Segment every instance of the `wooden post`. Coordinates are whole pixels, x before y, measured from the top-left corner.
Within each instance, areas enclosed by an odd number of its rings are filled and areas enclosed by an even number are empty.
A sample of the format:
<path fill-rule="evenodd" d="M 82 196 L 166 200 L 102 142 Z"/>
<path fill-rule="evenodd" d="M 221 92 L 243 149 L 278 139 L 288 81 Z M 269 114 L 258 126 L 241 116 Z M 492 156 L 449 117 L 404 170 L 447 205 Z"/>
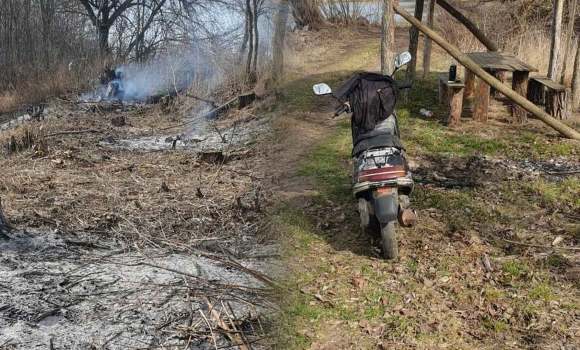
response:
<path fill-rule="evenodd" d="M 506 79 L 506 71 L 495 71 L 490 74 L 493 76 L 502 83 L 505 83 Z M 493 98 L 497 98 L 501 95 L 500 94 L 495 88 L 491 88 L 491 95 Z"/>
<path fill-rule="evenodd" d="M 391 75 L 395 68 L 394 63 L 395 56 L 394 49 L 394 20 L 395 22 L 393 4 L 394 0 L 383 0 L 382 7 L 381 34 L 381 73 L 385 75 Z"/>
<path fill-rule="evenodd" d="M 512 89 L 523 97 L 527 98 L 528 85 L 529 81 L 529 72 L 525 71 L 514 71 L 513 76 L 512 85 Z M 527 116 L 528 112 L 526 110 L 514 103 L 512 103 L 512 117 L 514 118 L 514 122 L 519 124 L 523 123 L 527 120 Z"/>
<path fill-rule="evenodd" d="M 476 77 L 474 73 L 467 68 L 465 68 L 465 86 L 466 84 L 465 91 L 465 97 L 466 99 L 470 99 L 474 97 L 475 95 L 475 81 Z"/>
<path fill-rule="evenodd" d="M 417 54 L 418 50 L 419 38 L 419 30 L 412 25 L 409 29 L 409 51 L 411 54 L 411 60 L 407 66 L 405 77 L 408 82 L 412 81 L 416 72 Z M 414 16 L 418 21 L 422 21 L 423 14 L 424 0 L 415 0 L 415 9 Z"/>
<path fill-rule="evenodd" d="M 506 97 L 526 110 L 535 116 L 540 120 L 566 137 L 580 141 L 580 133 L 559 121 L 553 118 L 540 108 L 532 103 L 522 96 L 505 85 L 500 83 L 496 79 L 486 72 L 465 54 L 434 31 L 425 26 L 408 13 L 405 9 L 395 2 L 392 8 L 407 21 L 418 28 L 440 46 L 461 64 L 472 71 L 479 78 L 495 88 Z"/>
<path fill-rule="evenodd" d="M 564 84 L 565 77 L 568 64 L 566 64 L 569 59 L 569 55 L 570 47 L 572 36 L 574 30 L 575 18 L 576 14 L 577 0 L 571 0 L 571 3 L 569 7 L 569 18 L 566 36 L 566 40 L 564 48 L 564 54 L 562 70 L 560 81 L 561 84 Z"/>
<path fill-rule="evenodd" d="M 464 25 L 467 26 L 466 27 L 489 51 L 496 52 L 498 51 L 498 47 L 470 20 L 448 3 L 444 0 L 437 0 L 437 4 L 441 6 L 441 7 Z"/>
<path fill-rule="evenodd" d="M 463 102 L 464 88 L 449 88 L 449 96 L 450 102 L 447 116 L 445 122 L 446 125 L 456 125 L 460 123 L 460 119 L 462 112 Z"/>
<path fill-rule="evenodd" d="M 423 55 L 423 67 L 422 80 L 429 80 L 431 53 L 432 40 L 426 35 L 425 39 Z M 427 21 L 427 27 L 432 29 L 434 25 L 434 18 L 435 0 L 427 0 L 429 1 Z"/>
<path fill-rule="evenodd" d="M 476 79 L 478 80 L 474 111 L 474 120 L 486 123 L 488 119 L 489 106 L 490 98 L 490 86 L 486 82 L 481 79 Z"/>
<path fill-rule="evenodd" d="M 555 0 L 553 16 L 552 35 L 551 49 L 549 66 L 548 73 L 549 78 L 554 81 L 558 81 L 560 75 L 558 74 L 559 68 L 558 62 L 560 47 L 563 13 L 564 7 L 564 0 Z"/>

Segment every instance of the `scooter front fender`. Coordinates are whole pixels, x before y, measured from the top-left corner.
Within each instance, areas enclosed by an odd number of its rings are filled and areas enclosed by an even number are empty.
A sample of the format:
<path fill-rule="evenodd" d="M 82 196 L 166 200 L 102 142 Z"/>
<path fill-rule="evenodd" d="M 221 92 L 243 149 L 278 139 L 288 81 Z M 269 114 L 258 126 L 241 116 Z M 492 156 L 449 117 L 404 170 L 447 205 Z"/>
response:
<path fill-rule="evenodd" d="M 373 192 L 373 207 L 375 215 L 378 221 L 382 224 L 386 224 L 393 221 L 396 221 L 398 216 L 398 207 L 399 207 L 396 193 L 390 194 L 380 194 L 376 192 Z"/>

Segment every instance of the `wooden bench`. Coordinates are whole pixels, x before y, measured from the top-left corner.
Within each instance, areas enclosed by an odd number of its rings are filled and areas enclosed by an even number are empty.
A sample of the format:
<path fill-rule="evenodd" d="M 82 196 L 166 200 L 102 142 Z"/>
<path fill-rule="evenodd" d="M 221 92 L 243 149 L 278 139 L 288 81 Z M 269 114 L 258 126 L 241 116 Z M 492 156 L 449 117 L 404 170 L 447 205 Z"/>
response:
<path fill-rule="evenodd" d="M 463 99 L 465 84 L 461 82 L 453 82 L 449 81 L 449 75 L 447 72 L 437 73 L 439 84 L 439 103 L 448 106 L 448 111 L 443 122 L 447 125 L 454 125 L 459 123 L 463 105 Z"/>
<path fill-rule="evenodd" d="M 535 76 L 530 78 L 527 96 L 528 100 L 538 105 L 544 106 L 547 113 L 551 114 L 553 118 L 562 119 L 568 119 L 571 114 L 571 91 L 564 86 L 544 76 Z"/>

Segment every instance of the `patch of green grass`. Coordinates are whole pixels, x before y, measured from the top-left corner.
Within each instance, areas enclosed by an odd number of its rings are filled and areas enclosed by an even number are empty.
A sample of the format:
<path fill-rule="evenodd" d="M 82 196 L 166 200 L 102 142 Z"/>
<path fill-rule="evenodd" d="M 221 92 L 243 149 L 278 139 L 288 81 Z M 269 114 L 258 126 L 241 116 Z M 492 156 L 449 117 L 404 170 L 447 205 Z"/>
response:
<path fill-rule="evenodd" d="M 523 190 L 532 195 L 540 197 L 540 203 L 549 208 L 558 209 L 563 209 L 576 210 L 580 209 L 580 178 L 572 178 L 563 179 L 554 183 L 552 183 L 542 180 L 531 182 L 522 183 L 521 186 Z"/>
<path fill-rule="evenodd" d="M 495 333 L 500 333 L 504 332 L 509 329 L 509 325 L 503 320 L 501 319 L 497 319 L 489 317 L 486 317 L 483 321 L 482 323 L 485 328 L 494 332 Z"/>
<path fill-rule="evenodd" d="M 522 265 L 518 262 L 514 261 L 509 261 L 503 264 L 503 271 L 513 276 L 514 277 L 519 278 L 522 273 L 523 273 L 524 269 Z"/>
<path fill-rule="evenodd" d="M 350 177 L 353 167 L 349 164 L 352 144 L 350 137 L 350 126 L 349 122 L 345 120 L 339 124 L 338 129 L 322 143 L 316 147 L 315 151 L 300 165 L 300 174 L 313 177 L 318 187 L 322 189 L 321 193 L 324 199 L 330 199 L 350 197 L 352 185 Z"/>
<path fill-rule="evenodd" d="M 558 269 L 563 269 L 569 266 L 569 262 L 567 258 L 558 253 L 552 253 L 554 254 L 550 254 L 547 258 L 547 264 L 552 267 Z"/>
<path fill-rule="evenodd" d="M 532 133 L 527 132 L 520 135 L 519 140 L 514 146 L 515 154 L 520 158 L 544 159 L 548 159 L 559 156 L 570 156 L 580 154 L 580 147 L 578 144 L 566 139 L 549 137 L 545 135 L 532 134 Z"/>
<path fill-rule="evenodd" d="M 471 190 L 444 190 L 425 187 L 416 187 L 412 195 L 412 201 L 416 207 L 425 209 L 430 208 L 436 208 L 440 210 L 443 216 L 443 220 L 451 231 L 457 231 L 469 229 L 472 225 L 473 219 L 485 220 L 489 215 L 486 208 L 480 203 L 474 199 L 474 192 Z"/>
<path fill-rule="evenodd" d="M 531 299 L 538 300 L 543 300 L 548 301 L 553 299 L 554 298 L 554 294 L 550 286 L 546 283 L 540 283 L 533 287 L 529 292 L 529 296 Z"/>

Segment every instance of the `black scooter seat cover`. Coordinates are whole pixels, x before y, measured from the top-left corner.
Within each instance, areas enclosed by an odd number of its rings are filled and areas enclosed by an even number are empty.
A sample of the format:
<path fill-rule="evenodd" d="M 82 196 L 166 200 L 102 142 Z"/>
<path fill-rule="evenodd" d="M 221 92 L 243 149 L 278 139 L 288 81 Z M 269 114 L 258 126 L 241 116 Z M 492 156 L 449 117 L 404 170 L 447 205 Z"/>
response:
<path fill-rule="evenodd" d="M 387 147 L 392 147 L 400 149 L 405 150 L 404 146 L 398 136 L 380 132 L 376 131 L 372 131 L 365 134 L 359 136 L 355 141 L 355 145 L 352 151 L 352 156 L 357 157 L 363 152 L 367 150 L 372 148 Z"/>

